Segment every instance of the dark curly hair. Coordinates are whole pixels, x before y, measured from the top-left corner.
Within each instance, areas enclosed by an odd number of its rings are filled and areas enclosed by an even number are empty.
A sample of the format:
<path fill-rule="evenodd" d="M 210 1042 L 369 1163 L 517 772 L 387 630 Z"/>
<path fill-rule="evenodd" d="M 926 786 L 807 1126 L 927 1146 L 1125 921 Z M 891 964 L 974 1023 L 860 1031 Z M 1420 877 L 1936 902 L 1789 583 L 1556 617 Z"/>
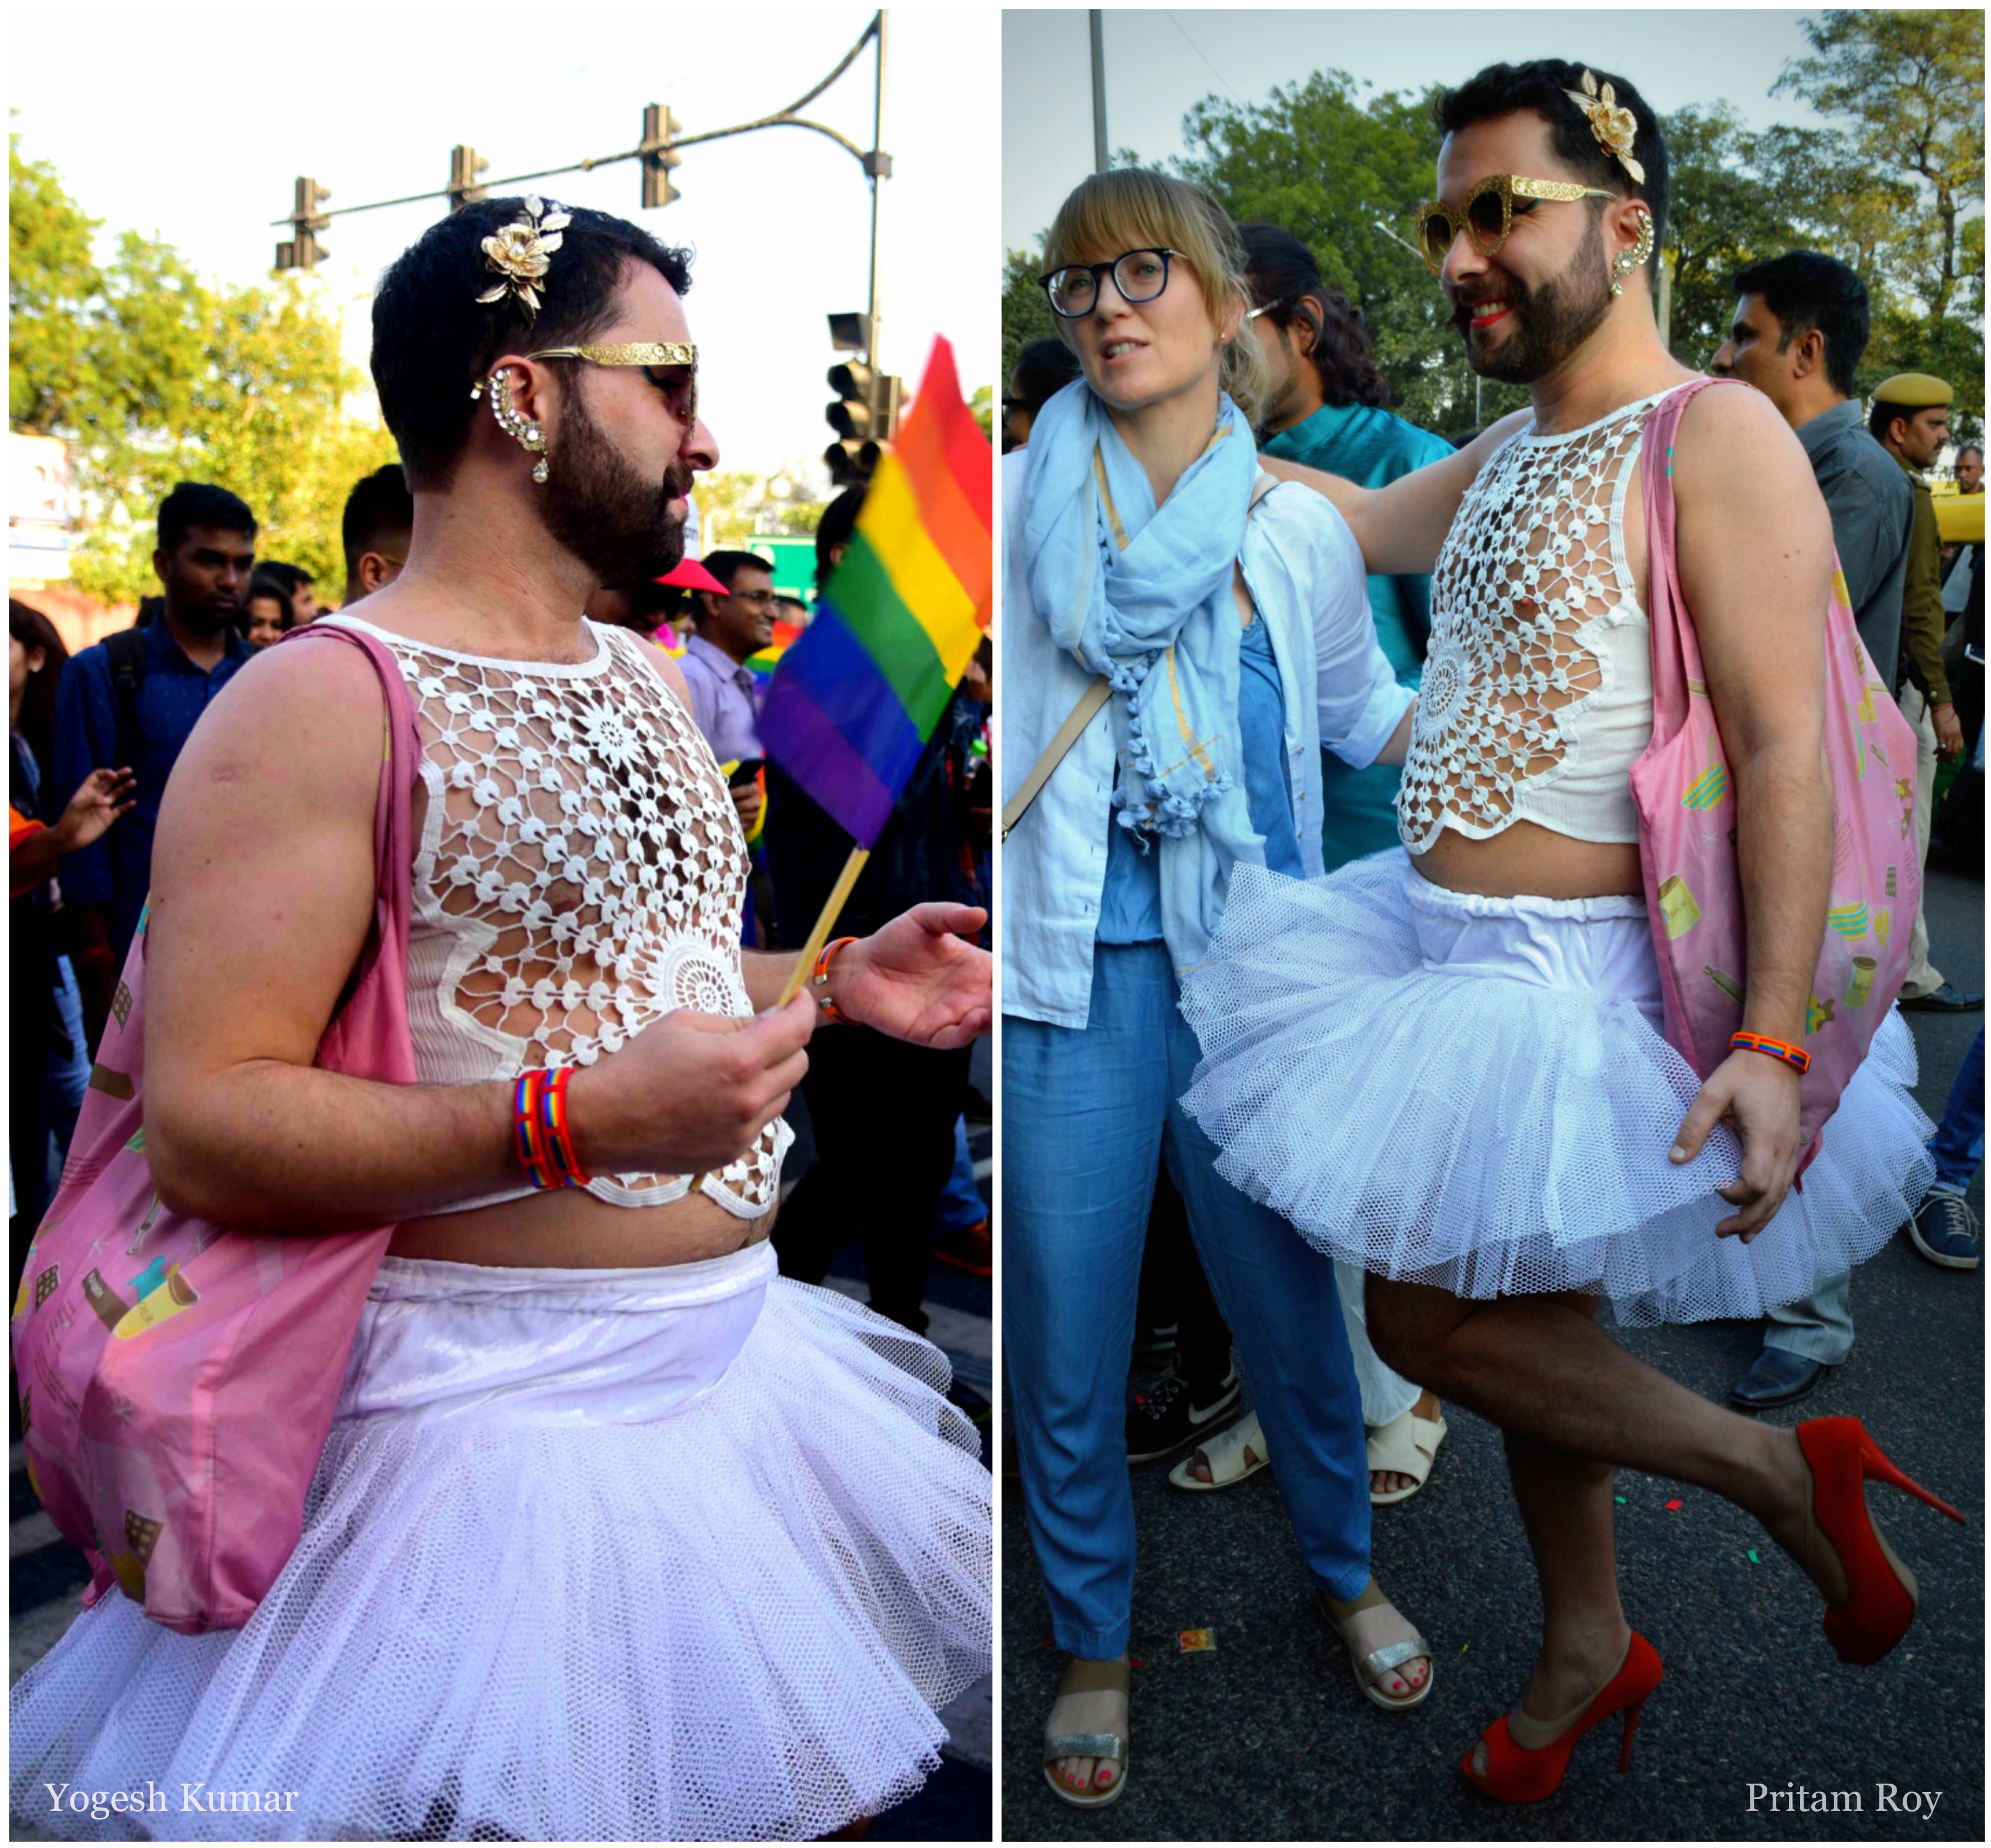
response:
<path fill-rule="evenodd" d="M 1360 308 L 1322 281 L 1316 259 L 1307 245 L 1291 233 L 1267 222 L 1241 224 L 1247 276 L 1255 307 L 1279 327 L 1305 326 L 1311 337 L 1308 353 L 1319 377 L 1326 403 L 1337 408 L 1356 403 L 1380 408 L 1387 403 L 1389 388 L 1377 366 L 1366 319 Z"/>
<path fill-rule="evenodd" d="M 543 305 L 531 320 L 515 296 L 488 305 L 476 300 L 494 281 L 482 247 L 484 240 L 522 216 L 525 201 L 516 197 L 475 201 L 433 226 L 387 269 L 373 303 L 372 369 L 383 417 L 396 440 L 410 489 L 425 492 L 447 487 L 477 410 L 469 391 L 506 350 L 581 344 L 611 322 L 625 264 L 648 264 L 681 295 L 690 287 L 689 252 L 662 244 L 636 225 L 598 211 L 573 206 L 550 273 L 538 285 Z"/>
<path fill-rule="evenodd" d="M 1627 79 L 1591 66 L 1546 58 L 1519 64 L 1499 63 L 1488 66 L 1455 89 L 1438 94 L 1433 102 L 1433 117 L 1441 138 L 1476 122 L 1529 110 L 1540 115 L 1550 125 L 1552 147 L 1557 158 L 1593 185 L 1645 202 L 1653 218 L 1654 250 L 1649 265 L 1656 272 L 1668 223 L 1669 189 L 1668 156 L 1656 117 L 1649 106 Z M 1615 104 L 1632 111 L 1637 127 L 1632 154 L 1644 171 L 1644 180 L 1635 184 L 1619 161 L 1597 140 L 1587 116 L 1571 100 L 1569 92 L 1582 90 L 1584 70 L 1613 89 Z M 1601 202 L 1588 201 L 1593 209 L 1601 210 Z"/>

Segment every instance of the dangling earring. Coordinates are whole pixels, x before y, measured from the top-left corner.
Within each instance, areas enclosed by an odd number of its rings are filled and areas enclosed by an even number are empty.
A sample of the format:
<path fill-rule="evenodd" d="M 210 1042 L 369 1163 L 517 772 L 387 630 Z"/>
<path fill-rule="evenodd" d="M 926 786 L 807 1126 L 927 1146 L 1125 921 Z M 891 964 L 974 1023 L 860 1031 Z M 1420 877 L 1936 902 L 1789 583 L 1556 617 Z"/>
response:
<path fill-rule="evenodd" d="M 1620 254 L 1613 264 L 1615 278 L 1621 279 L 1629 276 L 1650 259 L 1655 243 L 1655 224 L 1650 213 L 1641 213 L 1639 240 L 1632 249 Z M 1609 291 L 1613 298 L 1622 297 L 1622 280 L 1614 279 Z"/>
<path fill-rule="evenodd" d="M 512 400 L 512 387 L 510 368 L 502 368 L 492 373 L 485 386 L 473 386 L 471 395 L 475 400 L 488 386 L 492 411 L 497 423 L 529 452 L 540 455 L 531 472 L 534 482 L 543 485 L 548 478 L 548 465 L 543 453 L 546 448 L 542 430 L 537 424 L 529 420 L 515 408 Z"/>

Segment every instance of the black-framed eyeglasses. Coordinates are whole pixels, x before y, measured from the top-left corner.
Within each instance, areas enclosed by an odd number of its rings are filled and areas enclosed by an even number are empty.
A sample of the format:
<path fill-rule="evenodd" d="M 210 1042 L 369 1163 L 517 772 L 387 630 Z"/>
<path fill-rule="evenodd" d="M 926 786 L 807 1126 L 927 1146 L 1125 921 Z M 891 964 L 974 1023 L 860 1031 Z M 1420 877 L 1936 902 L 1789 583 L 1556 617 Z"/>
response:
<path fill-rule="evenodd" d="M 1091 264 L 1067 264 L 1039 277 L 1054 313 L 1066 319 L 1081 318 L 1091 314 L 1097 305 L 1101 280 L 1109 273 L 1123 300 L 1132 306 L 1157 299 L 1167 287 L 1170 260 L 1178 254 L 1164 247 L 1133 249 L 1109 261 Z"/>

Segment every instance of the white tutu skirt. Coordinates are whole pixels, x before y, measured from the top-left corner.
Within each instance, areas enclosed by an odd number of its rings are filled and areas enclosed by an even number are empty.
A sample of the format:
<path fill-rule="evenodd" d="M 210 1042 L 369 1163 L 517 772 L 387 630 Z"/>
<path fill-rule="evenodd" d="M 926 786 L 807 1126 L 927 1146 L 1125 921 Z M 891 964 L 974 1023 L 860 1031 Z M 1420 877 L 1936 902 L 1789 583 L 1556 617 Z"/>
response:
<path fill-rule="evenodd" d="M 1239 867 L 1207 961 L 1182 978 L 1183 1007 L 1206 1055 L 1183 1104 L 1218 1146 L 1220 1173 L 1288 1219 L 1312 1245 L 1369 1272 L 1432 1285 L 1466 1299 L 1574 1289 L 1607 1296 L 1622 1323 L 1758 1317 L 1874 1254 L 1912 1212 L 1934 1171 L 1924 1145 L 1933 1127 L 1914 1102 L 1915 1050 L 1906 1024 L 1891 1012 L 1825 1130 L 1820 1152 L 1770 1224 L 1749 1244 L 1714 1231 L 1735 1210 L 1714 1192 L 1740 1171 L 1740 1139 L 1723 1124 L 1693 1162 L 1676 1167 L 1667 1155 L 1700 1081 L 1664 1036 L 1658 972 L 1642 900 L 1496 899 L 1451 892 L 1421 878 L 1401 851 L 1370 856 L 1313 882 Z"/>
<path fill-rule="evenodd" d="M 86 1612 L 15 1689 L 11 1704 L 12 1813 L 66 1835 L 212 1839 L 796 1839 L 820 1836 L 906 1798 L 937 1765 L 944 1732 L 934 1711 L 988 1668 L 991 1642 L 992 1489 L 972 1425 L 943 1397 L 949 1370 L 935 1348 L 834 1293 L 781 1280 L 764 1244 L 723 1258 L 655 1271 L 520 1271 L 389 1258 L 373 1287 L 296 1552 L 245 1629 L 189 1637 L 155 1625 L 118 1592 Z M 49 1782 L 83 1792 L 158 1790 L 159 1809 L 102 1820 L 49 1805 Z"/>

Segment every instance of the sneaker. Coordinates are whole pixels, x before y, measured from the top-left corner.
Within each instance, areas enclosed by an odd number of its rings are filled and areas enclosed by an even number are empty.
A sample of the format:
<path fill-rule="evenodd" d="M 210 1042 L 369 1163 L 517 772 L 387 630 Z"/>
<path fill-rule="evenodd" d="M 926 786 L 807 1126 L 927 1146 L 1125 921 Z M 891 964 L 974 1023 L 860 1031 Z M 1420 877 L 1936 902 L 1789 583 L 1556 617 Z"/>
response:
<path fill-rule="evenodd" d="M 1132 1354 L 1132 1366 L 1137 1371 L 1171 1365 L 1176 1358 L 1179 1326 L 1179 1322 L 1172 1322 L 1166 1324 L 1137 1325 Z"/>
<path fill-rule="evenodd" d="M 938 1232 L 932 1241 L 933 1255 L 938 1261 L 982 1279 L 992 1277 L 992 1249 L 989 1221 L 985 1219 L 969 1227 Z"/>
<path fill-rule="evenodd" d="M 1183 1374 L 1176 1360 L 1144 1392 L 1135 1394 L 1126 1417 L 1125 1431 L 1128 1462 L 1137 1464 L 1169 1455 L 1199 1439 L 1204 1430 L 1230 1410 L 1240 1398 L 1241 1383 L 1234 1363 L 1220 1380 L 1193 1384 Z"/>
<path fill-rule="evenodd" d="M 1929 1261 L 1944 1268 L 1966 1271 L 1979 1268 L 1979 1225 L 1976 1217 L 1962 1196 L 1946 1193 L 1930 1193 L 1905 1227 L 1916 1250 Z"/>

